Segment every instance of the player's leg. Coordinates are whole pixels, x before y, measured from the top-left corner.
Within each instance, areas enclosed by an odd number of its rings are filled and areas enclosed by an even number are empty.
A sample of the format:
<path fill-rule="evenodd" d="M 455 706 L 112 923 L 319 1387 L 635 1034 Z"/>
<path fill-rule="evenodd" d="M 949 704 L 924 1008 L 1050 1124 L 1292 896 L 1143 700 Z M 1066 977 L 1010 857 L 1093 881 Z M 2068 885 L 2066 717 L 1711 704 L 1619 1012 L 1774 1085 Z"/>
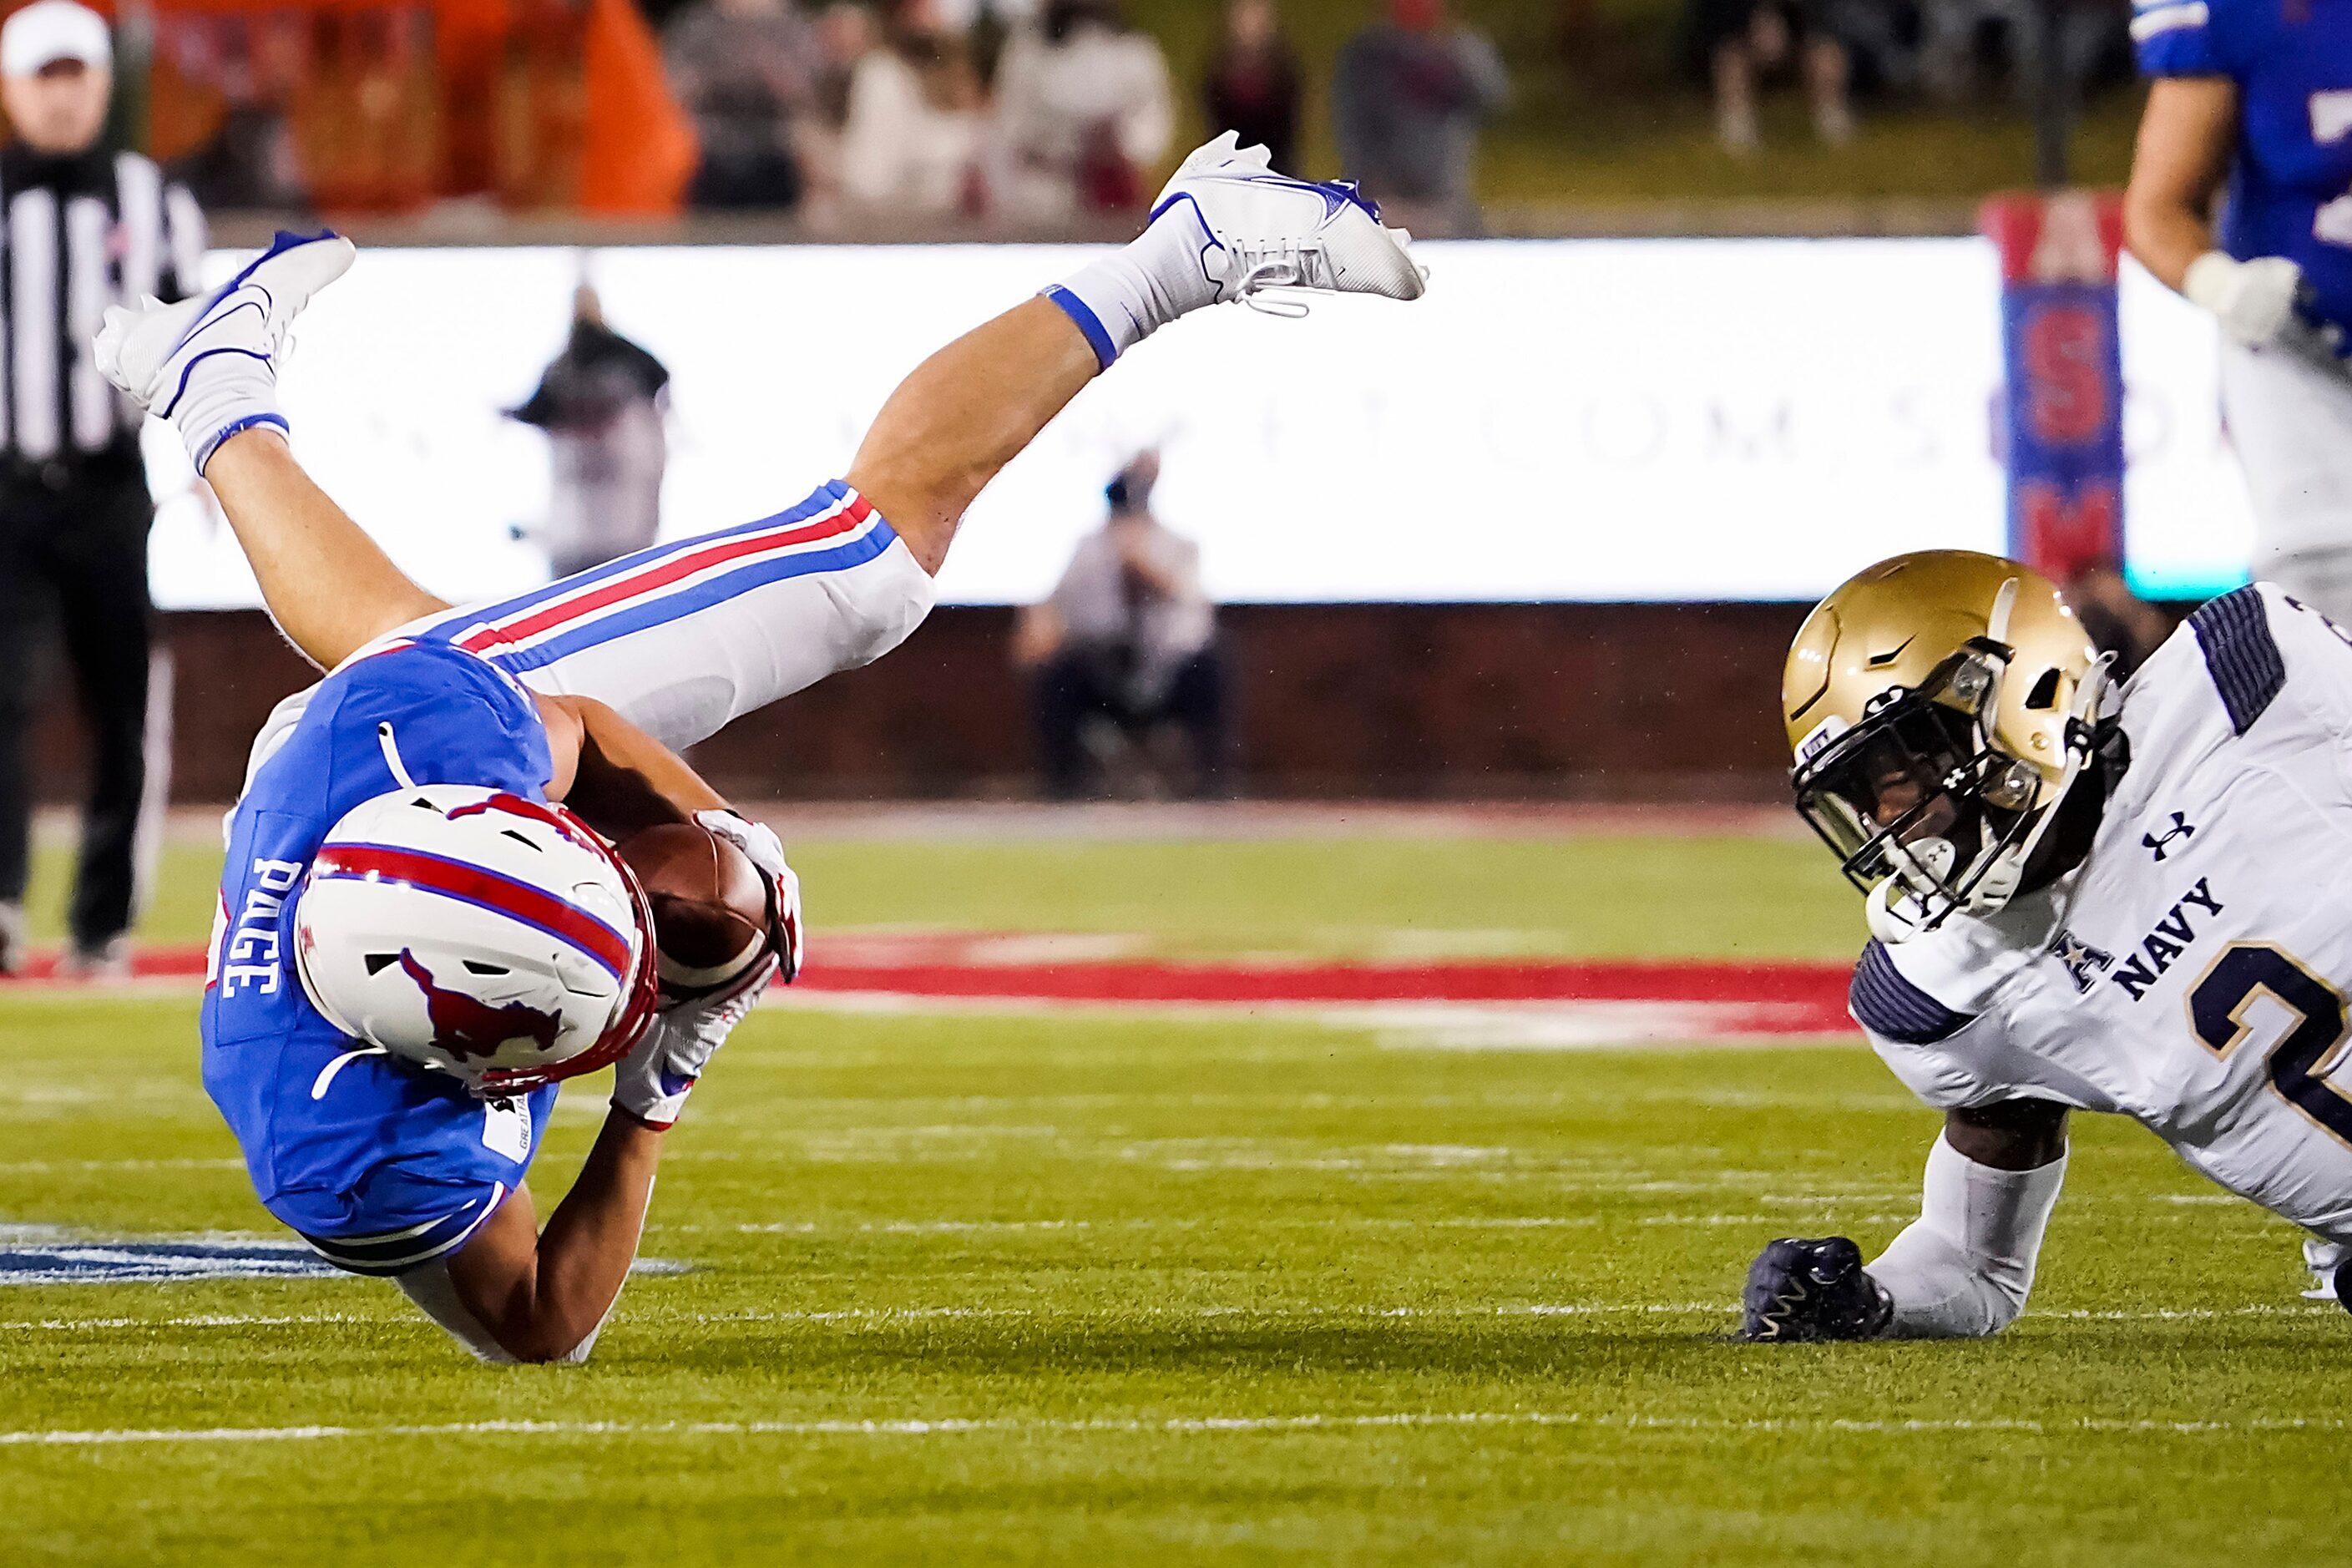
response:
<path fill-rule="evenodd" d="M 271 616 L 289 639 L 322 668 L 331 668 L 362 647 L 397 626 L 450 607 L 401 573 L 377 544 L 302 469 L 278 430 L 258 426 L 229 437 L 213 454 L 204 472 L 246 554 Z"/>
<path fill-rule="evenodd" d="M 152 616 L 147 593 L 147 540 L 153 510 L 142 479 L 133 478 L 87 510 L 58 546 L 61 627 L 90 743 L 90 790 L 81 826 L 81 849 L 69 910 L 69 933 L 77 960 L 113 962 L 115 941 L 128 931 L 135 912 L 137 831 L 145 788 Z"/>
<path fill-rule="evenodd" d="M 847 476 L 849 484 L 879 508 L 926 572 L 937 574 L 965 510 L 986 485 L 1106 366 L 1069 311 L 1049 299 L 1039 297 L 989 322 L 933 354 L 898 388 L 871 426 Z"/>
<path fill-rule="evenodd" d="M 49 576 L 49 554 L 26 517 L 0 512 L 0 975 L 15 972 L 26 962 L 27 931 L 23 902 L 29 875 L 31 800 L 29 773 L 35 660 L 54 599 Z"/>
<path fill-rule="evenodd" d="M 2224 342 L 2221 358 L 2221 385 L 2231 440 L 2239 454 L 2255 519 L 2253 575 L 2272 581 L 2342 625 L 2352 625 L 2352 378 L 2283 349 L 2255 350 Z"/>
<path fill-rule="evenodd" d="M 1193 154 L 1164 192 L 1142 237 L 932 355 L 888 399 L 856 458 L 847 486 L 827 486 L 797 509 L 742 528 L 652 550 L 537 593 L 454 615 L 430 632 L 485 653 L 541 690 L 594 697 L 670 746 L 691 744 L 739 716 L 895 647 L 929 612 L 931 583 L 970 501 L 1085 385 L 1143 336 L 1193 310 L 1281 286 L 1417 299 L 1423 283 L 1397 235 L 1351 186 L 1311 184 L 1272 174 L 1262 149 L 1241 151 L 1229 135 Z"/>
<path fill-rule="evenodd" d="M 269 251 L 216 292 L 175 305 L 110 310 L 97 343 L 99 365 L 118 387 L 180 431 L 197 471 L 210 483 L 256 574 L 268 609 L 287 636 L 311 659 L 330 668 L 387 630 L 446 606 L 410 581 L 353 521 L 303 473 L 280 437 L 288 424 L 277 406 L 275 362 L 291 321 L 314 294 L 349 268 L 353 247 L 341 237 L 280 236 Z"/>

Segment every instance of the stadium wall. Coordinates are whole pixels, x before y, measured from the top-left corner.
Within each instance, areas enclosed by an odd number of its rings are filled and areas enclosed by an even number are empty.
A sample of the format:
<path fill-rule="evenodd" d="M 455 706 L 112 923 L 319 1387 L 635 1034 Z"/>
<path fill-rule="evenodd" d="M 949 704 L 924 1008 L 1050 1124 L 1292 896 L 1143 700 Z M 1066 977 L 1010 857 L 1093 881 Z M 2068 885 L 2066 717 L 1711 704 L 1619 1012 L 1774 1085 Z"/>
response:
<path fill-rule="evenodd" d="M 1779 798 L 1785 763 L 1774 710 L 1780 660 L 1803 610 L 1795 605 L 1381 605 L 1234 606 L 1223 613 L 1248 793 L 1276 797 L 1766 801 Z M 1011 666 L 1011 610 L 943 607 L 897 653 L 745 719 L 698 749 L 696 759 L 723 790 L 744 799 L 1017 797 L 1035 787 L 1023 683 Z M 274 704 L 313 677 L 258 612 L 170 613 L 160 628 L 174 667 L 173 799 L 188 805 L 226 802 L 236 794 L 249 742 Z M 82 788 L 82 752 L 63 678 L 48 681 L 35 764 L 42 798 L 69 802 Z"/>

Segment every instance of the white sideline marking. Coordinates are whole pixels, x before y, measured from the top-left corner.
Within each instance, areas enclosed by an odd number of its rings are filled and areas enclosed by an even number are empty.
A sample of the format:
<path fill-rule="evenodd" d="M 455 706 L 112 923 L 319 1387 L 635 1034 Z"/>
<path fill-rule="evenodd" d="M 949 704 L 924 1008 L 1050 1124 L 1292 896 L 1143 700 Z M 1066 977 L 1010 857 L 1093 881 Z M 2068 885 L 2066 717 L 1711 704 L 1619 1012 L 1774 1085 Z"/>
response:
<path fill-rule="evenodd" d="M 166 1429 L 0 1431 L 0 1446 L 89 1447 L 142 1444 L 296 1442 L 352 1438 L 510 1436 L 949 1436 L 971 1434 L 1195 1436 L 1494 1426 L 1582 1427 L 1634 1431 L 1867 1436 L 1990 1433 L 2200 1436 L 2300 1431 L 2339 1433 L 2352 1426 L 2341 1418 L 2268 1417 L 2189 1421 L 2089 1417 L 2051 1422 L 2021 1417 L 1880 1420 L 1646 1416 L 1601 1412 L 1412 1412 L 1142 1418 L 934 1418 L 671 1423 L 494 1421 L 439 1424 Z"/>

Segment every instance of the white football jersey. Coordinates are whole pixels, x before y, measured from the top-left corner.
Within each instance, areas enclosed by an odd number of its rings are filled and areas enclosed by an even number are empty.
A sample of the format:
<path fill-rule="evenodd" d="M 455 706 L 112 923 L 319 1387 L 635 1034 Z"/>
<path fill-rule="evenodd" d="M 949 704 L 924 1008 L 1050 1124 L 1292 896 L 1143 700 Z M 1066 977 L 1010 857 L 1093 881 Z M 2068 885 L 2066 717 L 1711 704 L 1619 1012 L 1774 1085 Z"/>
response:
<path fill-rule="evenodd" d="M 2352 1243 L 2352 1068 L 2344 1068 L 2352 985 L 2352 642 L 2318 614 L 2263 584 L 2205 605 L 2126 685 L 2120 713 L 2131 752 L 2085 862 L 2056 887 L 2020 899 L 1990 920 L 1956 915 L 1941 928 L 1891 948 L 1873 942 L 1857 967 L 1851 1005 L 1885 1061 L 1930 1105 L 1949 1110 L 2025 1097 L 2135 1118 L 2213 1181 L 2338 1243 Z"/>

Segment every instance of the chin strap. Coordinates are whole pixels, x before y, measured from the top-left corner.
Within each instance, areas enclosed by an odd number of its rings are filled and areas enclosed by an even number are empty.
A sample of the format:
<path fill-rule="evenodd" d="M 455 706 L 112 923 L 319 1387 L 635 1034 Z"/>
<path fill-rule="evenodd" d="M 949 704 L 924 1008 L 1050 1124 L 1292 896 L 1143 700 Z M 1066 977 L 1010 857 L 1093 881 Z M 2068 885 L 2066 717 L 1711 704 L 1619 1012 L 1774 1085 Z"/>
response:
<path fill-rule="evenodd" d="M 1997 913 L 2015 896 L 2026 870 L 2060 815 L 2061 808 L 2090 766 L 2098 759 L 2097 727 L 2101 709 L 2113 686 L 2109 672 L 2116 658 L 2113 652 L 2102 654 L 2078 685 L 2068 716 L 2065 767 L 2048 804 L 2044 805 L 2024 840 L 1986 873 L 1963 904 L 1971 914 Z"/>
<path fill-rule="evenodd" d="M 381 721 L 377 727 L 377 736 L 380 751 L 394 779 L 404 792 L 414 794 L 418 788 L 405 767 L 397 747 L 392 724 L 388 721 Z"/>

